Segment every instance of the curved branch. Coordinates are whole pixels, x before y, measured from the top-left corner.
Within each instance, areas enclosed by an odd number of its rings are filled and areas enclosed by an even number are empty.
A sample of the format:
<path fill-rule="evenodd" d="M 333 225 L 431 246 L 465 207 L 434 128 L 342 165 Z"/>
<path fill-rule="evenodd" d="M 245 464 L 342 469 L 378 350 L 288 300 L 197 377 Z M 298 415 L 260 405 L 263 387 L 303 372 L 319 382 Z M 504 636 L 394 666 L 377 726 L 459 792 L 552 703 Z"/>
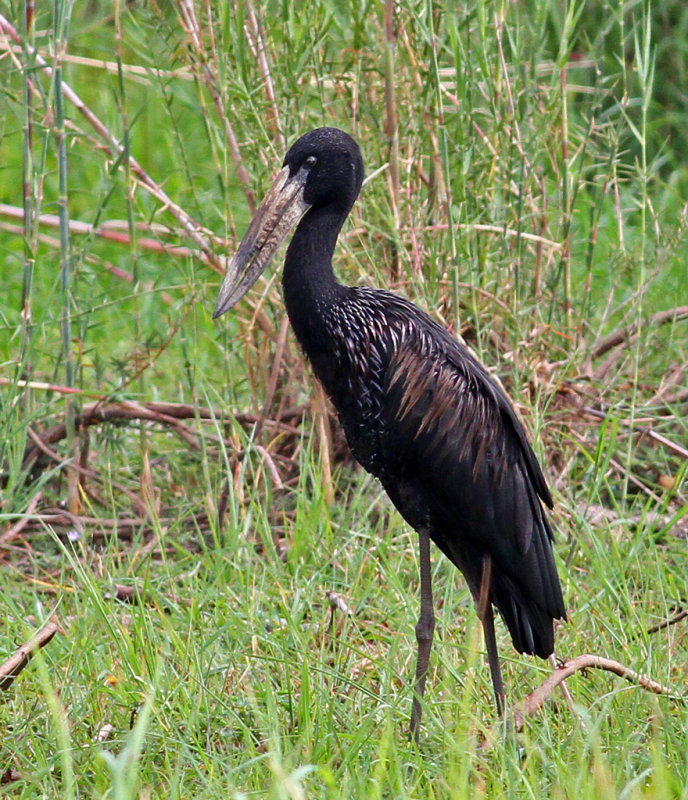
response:
<path fill-rule="evenodd" d="M 592 668 L 608 671 L 638 685 L 645 690 L 656 694 L 671 695 L 675 694 L 671 689 L 653 680 L 634 671 L 617 661 L 599 656 L 588 654 L 583 654 L 567 662 L 555 669 L 543 683 L 526 697 L 522 704 L 514 709 L 514 722 L 516 730 L 520 731 L 523 727 L 525 717 L 534 715 L 543 705 L 545 701 L 558 685 L 577 672 Z"/>
<path fill-rule="evenodd" d="M 14 680 L 27 665 L 32 655 L 50 641 L 59 629 L 57 622 L 52 618 L 30 639 L 19 647 L 11 657 L 0 666 L 0 690 L 4 691 L 10 687 Z"/>

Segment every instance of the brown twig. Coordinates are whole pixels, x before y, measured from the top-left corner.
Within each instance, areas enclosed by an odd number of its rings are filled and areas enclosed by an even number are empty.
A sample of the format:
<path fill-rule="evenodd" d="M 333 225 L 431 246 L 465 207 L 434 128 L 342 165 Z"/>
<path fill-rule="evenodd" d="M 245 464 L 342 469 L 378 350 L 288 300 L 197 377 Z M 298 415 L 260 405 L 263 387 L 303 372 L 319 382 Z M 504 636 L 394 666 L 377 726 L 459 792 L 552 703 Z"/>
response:
<path fill-rule="evenodd" d="M 0 546 L 4 546 L 13 540 L 19 537 L 29 521 L 29 517 L 23 516 L 19 520 L 0 536 Z M 31 499 L 26 510 L 26 514 L 30 515 L 34 513 L 43 495 L 43 491 L 38 491 Z"/>
<path fill-rule="evenodd" d="M 662 445 L 676 454 L 688 459 L 688 449 L 682 447 L 646 426 L 631 422 L 622 418 L 617 418 L 622 425 L 645 436 Z M 608 416 L 605 412 L 597 410 L 588 406 L 581 406 L 581 412 L 596 419 L 603 421 L 607 420 Z"/>
<path fill-rule="evenodd" d="M 281 149 L 286 150 L 286 142 L 283 132 L 269 63 L 264 39 L 256 12 L 252 3 L 247 1 L 246 6 L 248 25 L 244 29 L 249 45 L 256 55 L 257 65 L 261 75 L 264 89 L 268 103 L 268 114 L 273 125 L 273 129 Z"/>
<path fill-rule="evenodd" d="M 131 246 L 131 235 L 123 230 L 119 230 L 127 223 L 119 220 L 111 220 L 96 226 L 80 220 L 69 219 L 68 228 L 71 234 L 95 237 L 121 244 Z M 137 247 L 150 251 L 183 258 L 195 257 L 202 258 L 202 253 L 185 246 L 169 244 L 163 241 L 144 236 L 135 238 Z M 160 236 L 181 236 L 181 231 L 171 229 L 167 226 L 154 223 L 138 223 L 135 227 L 140 230 Z M 0 216 L 10 219 L 23 220 L 24 216 L 23 209 L 12 205 L 0 203 Z M 45 227 L 54 228 L 59 228 L 60 222 L 59 217 L 54 214 L 42 213 L 36 217 L 35 223 Z M 226 247 L 227 243 L 224 239 L 205 230 L 205 234 L 213 244 L 219 247 Z"/>
<path fill-rule="evenodd" d="M 168 529 L 179 522 L 179 509 L 170 509 L 170 516 L 157 518 L 154 526 L 150 524 L 149 516 L 112 518 L 94 517 L 73 514 L 65 509 L 59 508 L 49 508 L 40 513 L 22 515 L 22 519 L 27 518 L 27 526 L 32 530 L 32 524 L 43 529 L 47 526 L 76 530 L 80 534 L 87 531 L 89 537 L 98 540 L 116 533 L 119 540 L 131 540 L 135 534 L 145 538 L 153 534 L 147 546 L 155 547 L 159 545 L 159 539 L 155 534 L 162 529 Z M 207 514 L 202 512 L 189 517 L 189 522 L 195 526 L 197 530 L 203 533 L 209 530 Z M 186 547 L 191 547 L 191 543 L 187 543 Z"/>
<path fill-rule="evenodd" d="M 673 368 L 669 373 L 662 375 L 661 384 L 654 396 L 649 401 L 649 405 L 661 405 L 668 406 L 674 403 L 679 403 L 688 399 L 688 389 L 679 388 L 676 392 L 670 392 L 670 389 L 680 384 L 685 384 L 686 378 L 688 374 L 688 359 L 685 359 L 682 363 Z"/>
<path fill-rule="evenodd" d="M 396 239 L 400 226 L 400 175 L 398 129 L 398 119 L 395 82 L 395 54 L 397 37 L 394 17 L 395 5 L 393 0 L 385 0 L 384 18 L 385 22 L 385 53 L 384 66 L 385 88 L 385 132 L 387 140 L 389 168 L 387 172 L 390 192 L 390 198 L 394 222 L 394 235 L 391 240 L 391 255 L 392 259 L 391 274 L 392 282 L 398 281 L 401 273 L 401 256 Z"/>
<path fill-rule="evenodd" d="M 196 56 L 198 62 L 192 61 L 191 68 L 198 78 L 206 87 L 213 101 L 220 119 L 224 125 L 225 138 L 230 155 L 246 198 L 250 211 L 254 212 L 256 208 L 255 195 L 251 187 L 251 180 L 242 158 L 238 141 L 225 106 L 224 98 L 219 87 L 217 63 L 212 66 L 208 63 L 207 51 L 204 47 L 201 30 L 192 0 L 181 0 L 178 7 L 181 15 L 181 25 L 189 37 L 190 45 Z"/>
<path fill-rule="evenodd" d="M 265 393 L 265 397 L 260 414 L 260 418 L 256 426 L 256 436 L 258 436 L 267 417 L 268 412 L 272 404 L 277 387 L 279 375 L 281 369 L 283 365 L 283 360 L 286 346 L 289 327 L 289 321 L 286 315 L 283 319 L 277 341 L 275 353 L 268 383 Z"/>
<path fill-rule="evenodd" d="M 49 621 L 30 639 L 18 648 L 13 655 L 0 666 L 0 690 L 5 691 L 10 687 L 14 680 L 26 666 L 35 651 L 45 646 L 59 630 L 58 622 L 54 618 Z"/>
<path fill-rule="evenodd" d="M 639 323 L 633 323 L 625 327 L 617 329 L 604 338 L 592 351 L 591 359 L 598 358 L 613 348 L 623 344 L 627 346 L 631 345 L 637 338 Z M 648 327 L 660 326 L 668 323 L 681 321 L 688 318 L 688 306 L 681 306 L 655 313 L 645 322 Z"/>
<path fill-rule="evenodd" d="M 193 436 L 193 432 L 179 423 L 179 419 L 188 419 L 198 417 L 205 419 L 222 419 L 222 414 L 215 415 L 211 410 L 183 404 L 157 403 L 149 403 L 141 404 L 130 401 L 123 401 L 118 403 L 105 404 L 98 402 L 85 406 L 76 420 L 76 425 L 82 429 L 101 422 L 113 422 L 123 420 L 147 420 L 171 426 L 184 440 L 198 450 L 198 445 Z M 66 434 L 66 423 L 63 421 L 37 435 L 43 444 L 48 445 L 63 439 Z M 39 447 L 35 444 L 27 446 L 24 457 L 24 466 L 28 467 L 38 456 Z"/>
<path fill-rule="evenodd" d="M 29 437 L 42 453 L 46 455 L 62 467 L 69 462 L 71 466 L 81 475 L 102 482 L 104 481 L 96 470 L 91 469 L 81 464 L 70 462 L 70 459 L 63 457 L 43 442 L 39 435 L 29 426 L 27 433 Z M 146 510 L 139 497 L 135 493 L 108 477 L 107 480 L 111 486 L 127 495 L 133 502 L 140 512 L 145 513 Z M 4 538 L 9 534 L 4 534 L 0 539 L 0 543 L 4 543 L 10 539 Z M 32 513 L 35 507 L 30 505 L 27 510 L 27 513 Z"/>
<path fill-rule="evenodd" d="M 648 635 L 652 634 L 669 627 L 688 617 L 688 609 L 684 609 L 674 616 L 650 627 L 646 631 Z"/>
<path fill-rule="evenodd" d="M 216 254 L 202 228 L 180 207 L 166 193 L 151 177 L 117 139 L 109 129 L 83 101 L 80 97 L 64 80 L 61 85 L 64 96 L 71 102 L 97 134 L 106 153 L 116 162 L 120 162 L 126 157 L 128 167 L 140 185 L 160 202 L 181 225 L 186 235 L 199 247 L 204 261 L 218 272 L 224 272 L 224 259 Z M 44 72 L 48 77 L 53 78 L 53 67 L 43 58 L 39 52 L 28 43 L 23 43 L 17 31 L 5 16 L 0 14 L 0 33 L 16 44 L 22 45 L 34 60 L 35 68 Z"/>
<path fill-rule="evenodd" d="M 592 668 L 599 669 L 611 672 L 631 682 L 652 693 L 673 696 L 674 692 L 669 688 L 653 680 L 634 671 L 617 661 L 595 655 L 585 654 L 566 662 L 561 666 L 554 670 L 544 682 L 526 697 L 522 704 L 514 709 L 514 723 L 517 730 L 522 730 L 525 717 L 534 715 L 541 707 L 557 686 L 577 672 Z"/>
<path fill-rule="evenodd" d="M 133 275 L 109 262 L 102 260 L 91 255 L 82 254 L 82 257 L 85 262 L 99 267 L 109 272 L 116 277 L 122 279 L 131 284 L 135 282 Z M 58 239 L 44 234 L 36 234 L 36 240 L 53 248 L 59 248 L 60 244 Z M 23 228 L 5 223 L 0 222 L 0 229 L 18 236 L 24 236 Z M 167 292 L 161 291 L 160 296 L 165 304 L 170 305 L 175 304 L 173 299 Z M 143 284 L 143 288 L 147 291 L 157 291 L 154 287 L 153 282 Z M 137 244 L 140 244 L 141 240 L 137 240 Z M 182 250 L 188 248 L 176 248 Z"/>

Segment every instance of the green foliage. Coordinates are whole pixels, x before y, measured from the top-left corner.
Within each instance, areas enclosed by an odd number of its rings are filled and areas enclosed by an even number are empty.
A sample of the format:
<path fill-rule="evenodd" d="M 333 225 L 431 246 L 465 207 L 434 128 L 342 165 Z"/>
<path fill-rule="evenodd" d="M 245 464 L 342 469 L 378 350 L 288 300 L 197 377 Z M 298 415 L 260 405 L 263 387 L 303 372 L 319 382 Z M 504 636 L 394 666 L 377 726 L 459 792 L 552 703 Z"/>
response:
<path fill-rule="evenodd" d="M 57 2 L 37 5 L 34 24 L 24 22 L 28 3 L 0 2 L 21 43 L 3 34 L 0 88 L 0 453 L 1 487 L 0 653 L 8 655 L 54 612 L 62 629 L 7 688 L 0 709 L 0 778 L 9 797 L 332 798 L 688 798 L 688 739 L 683 691 L 688 654 L 685 621 L 646 633 L 685 608 L 688 591 L 685 563 L 686 344 L 686 25 L 685 3 L 472 0 L 463 4 L 409 0 L 394 6 L 394 32 L 385 29 L 384 6 L 370 2 L 197 2 L 195 24 L 188 3 Z M 570 678 L 575 714 L 555 694 L 518 736 L 495 720 L 479 627 L 466 586 L 446 559 L 434 557 L 438 624 L 420 750 L 407 743 L 418 577 L 416 542 L 380 492 L 343 452 L 284 321 L 275 269 L 221 325 L 210 320 L 218 279 L 209 262 L 233 248 L 290 142 L 318 124 L 342 126 L 359 138 L 370 177 L 340 241 L 336 266 L 342 280 L 396 288 L 463 335 L 508 387 L 534 432 L 556 499 L 557 553 L 571 619 L 556 636 L 560 658 L 588 652 L 609 656 L 673 689 L 674 696 L 654 696 L 605 672 Z M 545 679 L 548 666 L 516 655 L 500 627 L 507 691 L 515 704 Z M 150 402 L 183 403 L 191 419 L 144 418 L 137 409 Z M 91 403 L 135 412 L 80 428 L 80 412 Z M 117 584 L 135 588 L 133 604 L 113 600 Z M 327 592 L 340 594 L 353 613 L 330 608 Z M 49 448 L 26 462 L 38 431 Z M 173 202 L 192 222 L 170 213 Z"/>

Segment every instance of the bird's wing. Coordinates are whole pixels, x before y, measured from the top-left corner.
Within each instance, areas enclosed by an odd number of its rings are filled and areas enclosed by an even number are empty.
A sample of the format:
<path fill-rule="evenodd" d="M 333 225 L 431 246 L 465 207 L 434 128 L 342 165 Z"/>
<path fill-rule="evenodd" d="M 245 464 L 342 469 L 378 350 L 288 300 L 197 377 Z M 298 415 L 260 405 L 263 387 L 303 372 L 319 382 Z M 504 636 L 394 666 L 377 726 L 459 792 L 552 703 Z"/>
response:
<path fill-rule="evenodd" d="M 552 652 L 552 617 L 565 618 L 565 610 L 551 547 L 552 534 L 540 500 L 552 505 L 545 480 L 521 425 L 504 393 L 469 351 L 412 305 L 409 315 L 397 329 L 385 361 L 382 385 L 384 395 L 379 447 L 389 471 L 385 486 L 395 504 L 412 525 L 428 524 L 432 538 L 464 574 L 475 596 L 480 587 L 484 555 L 492 561 L 492 599 L 505 619 L 517 649 L 545 657 Z M 430 518 L 423 522 L 422 515 L 427 512 Z"/>
<path fill-rule="evenodd" d="M 481 513 L 489 512 L 507 528 L 515 528 L 514 540 L 523 552 L 530 544 L 530 532 L 520 524 L 525 510 L 519 507 L 523 496 L 542 499 L 550 507 L 552 501 L 539 465 L 509 401 L 481 364 L 463 345 L 416 307 L 404 304 L 402 308 L 405 313 L 389 340 L 382 379 L 384 418 L 382 442 L 386 458 L 396 461 L 401 469 L 425 478 L 433 492 L 454 507 L 461 504 L 461 494 L 471 499 L 470 505 L 476 505 L 481 498 L 495 505 Z"/>
<path fill-rule="evenodd" d="M 551 506 L 551 497 L 534 454 L 508 399 L 476 358 L 452 336 L 413 305 L 402 302 L 386 356 L 382 384 L 384 394 L 380 446 L 391 473 L 420 487 L 433 517 L 448 534 L 475 540 L 500 569 L 511 570 L 533 547 L 549 549 L 550 530 L 539 499 Z"/>

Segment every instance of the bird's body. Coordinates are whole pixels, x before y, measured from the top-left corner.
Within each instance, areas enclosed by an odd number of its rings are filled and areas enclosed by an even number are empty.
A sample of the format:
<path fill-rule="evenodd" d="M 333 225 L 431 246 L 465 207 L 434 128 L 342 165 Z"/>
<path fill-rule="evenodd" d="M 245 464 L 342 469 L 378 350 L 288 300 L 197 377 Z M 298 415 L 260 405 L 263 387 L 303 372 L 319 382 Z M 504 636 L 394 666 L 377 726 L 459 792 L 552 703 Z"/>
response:
<path fill-rule="evenodd" d="M 483 620 L 498 706 L 503 693 L 492 624 L 492 603 L 499 609 L 517 650 L 547 658 L 553 651 L 553 620 L 566 616 L 551 546 L 551 532 L 541 503 L 553 504 L 544 478 L 521 425 L 502 390 L 470 351 L 417 306 L 388 291 L 342 286 L 332 272 L 332 256 L 339 231 L 359 191 L 364 173 L 357 145 L 348 135 L 334 129 L 319 129 L 303 136 L 286 155 L 284 168 L 271 192 L 287 193 L 295 185 L 301 207 L 288 226 L 299 222 L 287 252 L 282 282 L 287 313 L 298 340 L 335 407 L 353 454 L 362 466 L 380 480 L 395 506 L 421 537 L 421 619 L 417 628 L 419 650 L 417 695 L 412 726 L 416 733 L 434 623 L 427 544 L 428 536 L 464 574 Z M 265 266 L 288 227 L 278 201 L 268 195 L 239 249 L 241 263 L 224 283 L 216 309 L 216 316 L 238 301 Z"/>
<path fill-rule="evenodd" d="M 463 573 L 476 599 L 480 591 L 484 555 L 492 560 L 491 598 L 507 624 L 517 650 L 546 658 L 553 650 L 552 618 L 563 616 L 564 610 L 550 544 L 551 534 L 540 499 L 551 505 L 550 495 L 536 459 L 509 402 L 478 360 L 441 326 L 413 304 L 389 292 L 364 288 L 339 287 L 321 307 L 320 325 L 303 329 L 294 321 L 299 305 L 289 313 L 300 343 L 336 409 L 354 458 L 379 480 L 404 518 L 415 530 L 426 527 L 432 540 Z"/>

